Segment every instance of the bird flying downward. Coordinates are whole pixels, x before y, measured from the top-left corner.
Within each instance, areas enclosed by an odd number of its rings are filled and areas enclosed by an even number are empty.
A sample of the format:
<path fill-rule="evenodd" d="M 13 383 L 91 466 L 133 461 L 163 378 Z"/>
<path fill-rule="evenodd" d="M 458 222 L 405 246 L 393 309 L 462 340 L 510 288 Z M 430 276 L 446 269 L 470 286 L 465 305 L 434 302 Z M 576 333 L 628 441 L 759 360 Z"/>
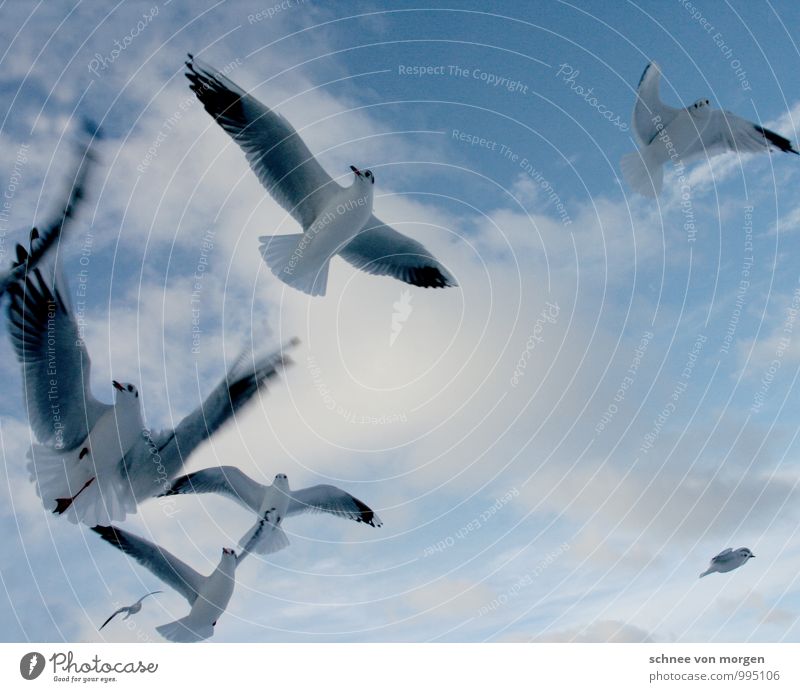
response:
<path fill-rule="evenodd" d="M 283 519 L 307 512 L 322 512 L 380 528 L 383 524 L 374 511 L 360 500 L 339 488 L 328 485 L 319 485 L 291 491 L 286 474 L 276 474 L 272 485 L 266 486 L 255 481 L 234 466 L 223 466 L 199 471 L 176 479 L 165 495 L 196 493 L 216 493 L 229 497 L 256 514 L 258 518 L 257 522 L 242 538 L 239 544 L 250 552 L 258 554 L 269 554 L 288 546 L 289 540 L 282 527 Z"/>
<path fill-rule="evenodd" d="M 163 548 L 142 538 L 113 526 L 96 526 L 91 529 L 107 542 L 131 557 L 184 597 L 192 608 L 188 615 L 176 621 L 159 626 L 155 629 L 168 640 L 176 642 L 195 642 L 210 638 L 218 619 L 225 611 L 234 591 L 237 557 L 232 549 L 223 548 L 221 558 L 215 570 L 208 576 L 202 575 Z"/>
<path fill-rule="evenodd" d="M 677 165 L 701 156 L 710 157 L 723 152 L 752 153 L 776 151 L 799 154 L 788 139 L 757 124 L 748 121 L 730 112 L 711 108 L 709 99 L 703 98 L 684 108 L 674 108 L 663 103 L 659 97 L 660 70 L 656 62 L 651 62 L 644 71 L 639 83 L 632 121 L 633 130 L 639 143 L 639 150 L 622 157 L 621 168 L 626 182 L 631 189 L 645 196 L 656 197 L 662 190 L 664 164 L 671 161 Z"/>
<path fill-rule="evenodd" d="M 325 172 L 291 124 L 216 70 L 190 55 L 186 64 L 191 88 L 206 110 L 243 150 L 252 169 L 268 192 L 302 225 L 303 233 L 277 236 L 266 235 L 259 238 L 262 257 L 275 276 L 288 285 L 312 296 L 326 295 L 329 261 L 337 254 L 356 268 L 375 275 L 387 275 L 416 286 L 430 288 L 457 286 L 456 281 L 422 244 L 398 232 L 378 219 L 372 212 L 375 177 L 372 171 L 350 166 L 354 177 L 350 187 L 342 187 Z"/>
<path fill-rule="evenodd" d="M 701 578 L 715 572 L 724 573 L 731 571 L 740 567 L 745 564 L 748 560 L 756 556 L 747 548 L 741 548 L 735 551 L 731 548 L 728 548 L 713 557 L 707 570 L 699 575 Z"/>
<path fill-rule="evenodd" d="M 163 593 L 162 591 L 158 590 L 147 593 L 134 603 L 129 606 L 123 606 L 118 609 L 100 626 L 99 630 L 102 630 L 113 618 L 122 613 L 126 613 L 122 620 L 127 620 L 132 615 L 134 615 L 141 611 L 143 601 L 148 597 L 152 595 Z"/>

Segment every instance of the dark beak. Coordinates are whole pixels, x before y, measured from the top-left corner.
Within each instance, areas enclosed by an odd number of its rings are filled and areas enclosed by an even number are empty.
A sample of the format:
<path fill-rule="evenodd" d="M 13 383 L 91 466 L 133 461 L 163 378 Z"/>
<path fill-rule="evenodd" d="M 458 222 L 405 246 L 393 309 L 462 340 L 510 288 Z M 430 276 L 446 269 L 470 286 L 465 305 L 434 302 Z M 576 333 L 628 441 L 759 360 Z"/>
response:
<path fill-rule="evenodd" d="M 362 175 L 362 174 L 355 166 L 351 165 L 350 167 L 353 172 L 358 176 L 361 177 Z"/>
<path fill-rule="evenodd" d="M 124 387 L 118 382 L 114 380 L 112 382 L 113 387 L 119 391 L 124 391 Z"/>

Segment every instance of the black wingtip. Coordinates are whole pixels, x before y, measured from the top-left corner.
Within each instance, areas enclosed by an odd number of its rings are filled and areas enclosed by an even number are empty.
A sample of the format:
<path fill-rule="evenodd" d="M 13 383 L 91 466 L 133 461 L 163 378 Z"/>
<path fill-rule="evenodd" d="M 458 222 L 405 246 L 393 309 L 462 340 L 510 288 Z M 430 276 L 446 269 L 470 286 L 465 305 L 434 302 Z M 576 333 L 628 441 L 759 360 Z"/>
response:
<path fill-rule="evenodd" d="M 769 143 L 784 152 L 796 154 L 800 155 L 800 152 L 794 149 L 790 140 L 766 128 L 755 125 L 756 131 L 763 135 Z"/>
<path fill-rule="evenodd" d="M 114 526 L 108 525 L 109 526 L 96 525 L 90 529 L 102 537 L 101 538 L 115 546 L 119 547 L 122 543 L 122 537 Z"/>

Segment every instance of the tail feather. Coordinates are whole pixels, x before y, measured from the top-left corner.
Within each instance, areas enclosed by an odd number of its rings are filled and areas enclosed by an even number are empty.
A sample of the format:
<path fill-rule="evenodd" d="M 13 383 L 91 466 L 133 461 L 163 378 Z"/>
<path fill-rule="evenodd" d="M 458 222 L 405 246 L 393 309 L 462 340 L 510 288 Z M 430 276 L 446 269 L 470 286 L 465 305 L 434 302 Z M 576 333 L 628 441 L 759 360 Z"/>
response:
<path fill-rule="evenodd" d="M 259 239 L 261 243 L 260 250 L 263 259 L 274 275 L 286 284 L 311 296 L 324 296 L 326 292 L 330 259 L 326 260 L 322 266 L 304 259 L 301 244 L 304 233 L 274 236 L 261 236 Z"/>
<path fill-rule="evenodd" d="M 178 620 L 156 627 L 158 633 L 169 641 L 181 643 L 188 643 L 200 641 L 207 639 L 213 636 L 214 632 L 213 624 L 207 623 L 198 624 L 192 620 L 191 614 Z"/>
<path fill-rule="evenodd" d="M 291 544 L 282 527 L 271 524 L 264 525 L 260 520 L 243 536 L 238 545 L 242 548 L 253 554 L 265 555 L 280 551 Z M 259 532 L 262 534 L 253 542 L 254 535 Z"/>
<path fill-rule="evenodd" d="M 28 453 L 27 469 L 45 508 L 65 517 L 72 523 L 76 524 L 80 522 L 90 526 L 105 525 L 124 520 L 128 513 L 136 513 L 136 501 L 127 481 L 113 471 L 108 471 L 98 476 L 90 453 L 79 459 L 75 450 L 65 453 L 48 446 L 33 445 Z"/>
<path fill-rule="evenodd" d="M 634 191 L 644 196 L 655 198 L 661 193 L 663 182 L 663 164 L 659 164 L 649 161 L 646 152 L 636 151 L 621 157 L 621 170 L 627 185 Z"/>

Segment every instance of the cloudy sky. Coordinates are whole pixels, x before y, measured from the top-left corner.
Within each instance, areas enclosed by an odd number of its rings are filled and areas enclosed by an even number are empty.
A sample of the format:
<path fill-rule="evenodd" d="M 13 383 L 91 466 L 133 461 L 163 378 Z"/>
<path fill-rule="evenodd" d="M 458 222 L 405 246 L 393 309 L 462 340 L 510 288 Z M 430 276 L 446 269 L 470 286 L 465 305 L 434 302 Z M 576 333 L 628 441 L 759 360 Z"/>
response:
<path fill-rule="evenodd" d="M 209 392 L 244 345 L 270 348 L 297 335 L 293 366 L 223 432 L 187 460 L 187 470 L 232 463 L 265 483 L 284 471 L 294 487 L 333 482 L 376 508 L 385 524 L 381 530 L 313 515 L 289 523 L 290 548 L 243 564 L 231 605 L 217 626 L 214 641 L 795 641 L 800 637 L 800 534 L 798 527 L 800 308 L 798 160 L 788 155 L 725 156 L 690 166 L 683 181 L 669 170 L 657 202 L 630 194 L 620 178 L 619 159 L 634 147 L 629 121 L 639 77 L 650 59 L 663 66 L 662 98 L 673 106 L 703 98 L 797 140 L 800 119 L 800 52 L 791 30 L 800 23 L 796 3 L 638 2 L 442 3 L 193 2 L 154 0 L 113 5 L 89 2 L 5 3 L 0 24 L 0 182 L 8 210 L 0 225 L 1 262 L 34 221 L 46 217 L 64 189 L 80 114 L 100 122 L 105 134 L 91 196 L 59 253 L 74 293 L 79 271 L 88 265 L 87 336 L 97 397 L 112 401 L 111 378 L 138 383 L 149 427 L 171 427 Z M 284 287 L 260 262 L 257 236 L 298 231 L 297 223 L 265 194 L 240 151 L 195 101 L 182 70 L 187 51 L 202 58 L 291 120 L 329 173 L 347 183 L 350 163 L 376 172 L 375 213 L 433 250 L 457 278 L 460 288 L 434 292 L 366 275 L 334 259 L 327 297 L 312 299 Z M 41 506 L 24 466 L 30 442 L 18 366 L 6 338 L 0 346 L 0 534 L 0 640 L 9 641 L 156 641 L 155 626 L 186 614 L 186 603 L 172 591 L 149 601 L 137 617 L 96 630 L 113 610 L 160 586 L 156 578 L 87 531 L 54 517 Z M 225 498 L 188 496 L 170 506 L 146 501 L 124 527 L 149 536 L 204 573 L 214 568 L 222 546 L 235 546 L 252 517 Z M 749 546 L 758 557 L 739 571 L 698 580 L 710 557 L 727 547 Z M 197 305 L 191 293 L 204 245 L 212 243 Z"/>

